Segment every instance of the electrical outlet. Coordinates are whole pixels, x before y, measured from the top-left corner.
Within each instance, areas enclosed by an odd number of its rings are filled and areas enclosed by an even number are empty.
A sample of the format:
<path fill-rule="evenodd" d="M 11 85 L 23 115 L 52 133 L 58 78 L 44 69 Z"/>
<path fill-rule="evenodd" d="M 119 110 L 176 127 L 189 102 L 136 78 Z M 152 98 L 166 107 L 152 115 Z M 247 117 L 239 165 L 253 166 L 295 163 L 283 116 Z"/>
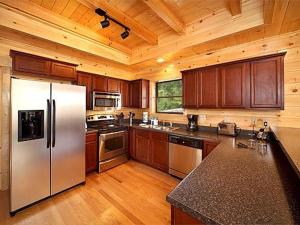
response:
<path fill-rule="evenodd" d="M 200 114 L 199 117 L 199 121 L 201 122 L 206 121 L 206 115 L 204 114 Z"/>
<path fill-rule="evenodd" d="M 229 122 L 229 117 L 228 116 L 224 116 L 224 122 Z"/>

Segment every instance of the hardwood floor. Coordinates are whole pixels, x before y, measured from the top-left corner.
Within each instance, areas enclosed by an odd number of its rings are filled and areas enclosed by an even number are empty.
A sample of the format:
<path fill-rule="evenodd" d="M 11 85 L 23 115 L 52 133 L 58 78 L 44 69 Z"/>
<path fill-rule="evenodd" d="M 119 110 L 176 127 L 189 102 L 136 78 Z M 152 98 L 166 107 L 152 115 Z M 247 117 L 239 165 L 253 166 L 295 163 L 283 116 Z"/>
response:
<path fill-rule="evenodd" d="M 180 182 L 176 178 L 135 161 L 130 161 L 103 173 L 88 175 L 85 185 L 76 187 L 39 203 L 16 214 L 15 218 L 8 215 L 8 192 L 0 192 L 0 224 L 7 225 L 82 225 L 109 225 L 125 225 L 129 224 L 166 225 L 170 224 L 170 205 L 165 201 L 166 195 Z"/>

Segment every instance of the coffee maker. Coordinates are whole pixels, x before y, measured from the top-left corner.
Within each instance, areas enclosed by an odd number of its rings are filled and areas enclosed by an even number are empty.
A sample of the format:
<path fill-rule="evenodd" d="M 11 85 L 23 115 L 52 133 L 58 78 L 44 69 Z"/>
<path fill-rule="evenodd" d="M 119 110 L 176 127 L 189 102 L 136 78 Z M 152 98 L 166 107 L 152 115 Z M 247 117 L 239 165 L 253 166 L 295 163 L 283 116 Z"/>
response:
<path fill-rule="evenodd" d="M 198 115 L 191 114 L 187 114 L 188 121 L 187 130 L 190 131 L 197 131 L 198 129 Z"/>

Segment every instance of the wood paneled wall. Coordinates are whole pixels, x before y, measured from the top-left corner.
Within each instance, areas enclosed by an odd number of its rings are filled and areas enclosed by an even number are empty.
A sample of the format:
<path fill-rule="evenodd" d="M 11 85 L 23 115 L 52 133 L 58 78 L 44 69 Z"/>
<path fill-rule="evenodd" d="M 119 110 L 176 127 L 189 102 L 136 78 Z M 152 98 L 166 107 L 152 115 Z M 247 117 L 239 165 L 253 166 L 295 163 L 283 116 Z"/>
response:
<path fill-rule="evenodd" d="M 136 79 L 141 77 L 151 80 L 151 106 L 150 111 L 152 115 L 157 115 L 159 120 L 163 120 L 181 123 L 187 123 L 186 114 L 191 113 L 205 116 L 207 119 L 200 119 L 199 122 L 202 125 L 208 125 L 216 126 L 217 123 L 225 119 L 226 121 L 235 122 L 241 127 L 245 129 L 251 129 L 251 122 L 254 118 L 257 123 L 256 128 L 263 126 L 263 121 L 267 121 L 270 125 L 274 125 L 290 127 L 300 127 L 300 31 L 290 33 L 240 45 L 219 50 L 210 54 L 196 55 L 173 62 L 173 65 L 164 64 L 155 68 L 147 68 L 143 73 L 137 74 Z M 196 110 L 185 110 L 183 115 L 155 114 L 155 81 L 175 79 L 181 77 L 180 70 L 200 67 L 248 58 L 280 52 L 287 51 L 285 58 L 284 69 L 285 72 L 284 85 L 285 110 L 279 110 L 260 111 L 250 110 L 210 110 L 206 109 Z"/>

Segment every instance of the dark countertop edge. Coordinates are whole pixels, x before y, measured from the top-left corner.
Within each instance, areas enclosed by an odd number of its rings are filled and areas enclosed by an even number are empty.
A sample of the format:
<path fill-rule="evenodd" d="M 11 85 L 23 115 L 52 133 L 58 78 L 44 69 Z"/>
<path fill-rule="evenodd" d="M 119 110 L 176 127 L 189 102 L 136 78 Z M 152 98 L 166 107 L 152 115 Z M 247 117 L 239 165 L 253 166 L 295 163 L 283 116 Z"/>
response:
<path fill-rule="evenodd" d="M 89 128 L 87 129 L 86 130 L 86 134 L 96 133 L 99 131 L 97 129 Z"/>
<path fill-rule="evenodd" d="M 271 126 L 270 129 L 272 133 L 277 141 L 277 142 L 280 146 L 288 160 L 295 172 L 298 176 L 300 179 L 300 171 L 299 169 L 292 158 L 290 156 L 288 152 L 282 143 L 280 139 L 276 134 L 276 132 Z"/>

